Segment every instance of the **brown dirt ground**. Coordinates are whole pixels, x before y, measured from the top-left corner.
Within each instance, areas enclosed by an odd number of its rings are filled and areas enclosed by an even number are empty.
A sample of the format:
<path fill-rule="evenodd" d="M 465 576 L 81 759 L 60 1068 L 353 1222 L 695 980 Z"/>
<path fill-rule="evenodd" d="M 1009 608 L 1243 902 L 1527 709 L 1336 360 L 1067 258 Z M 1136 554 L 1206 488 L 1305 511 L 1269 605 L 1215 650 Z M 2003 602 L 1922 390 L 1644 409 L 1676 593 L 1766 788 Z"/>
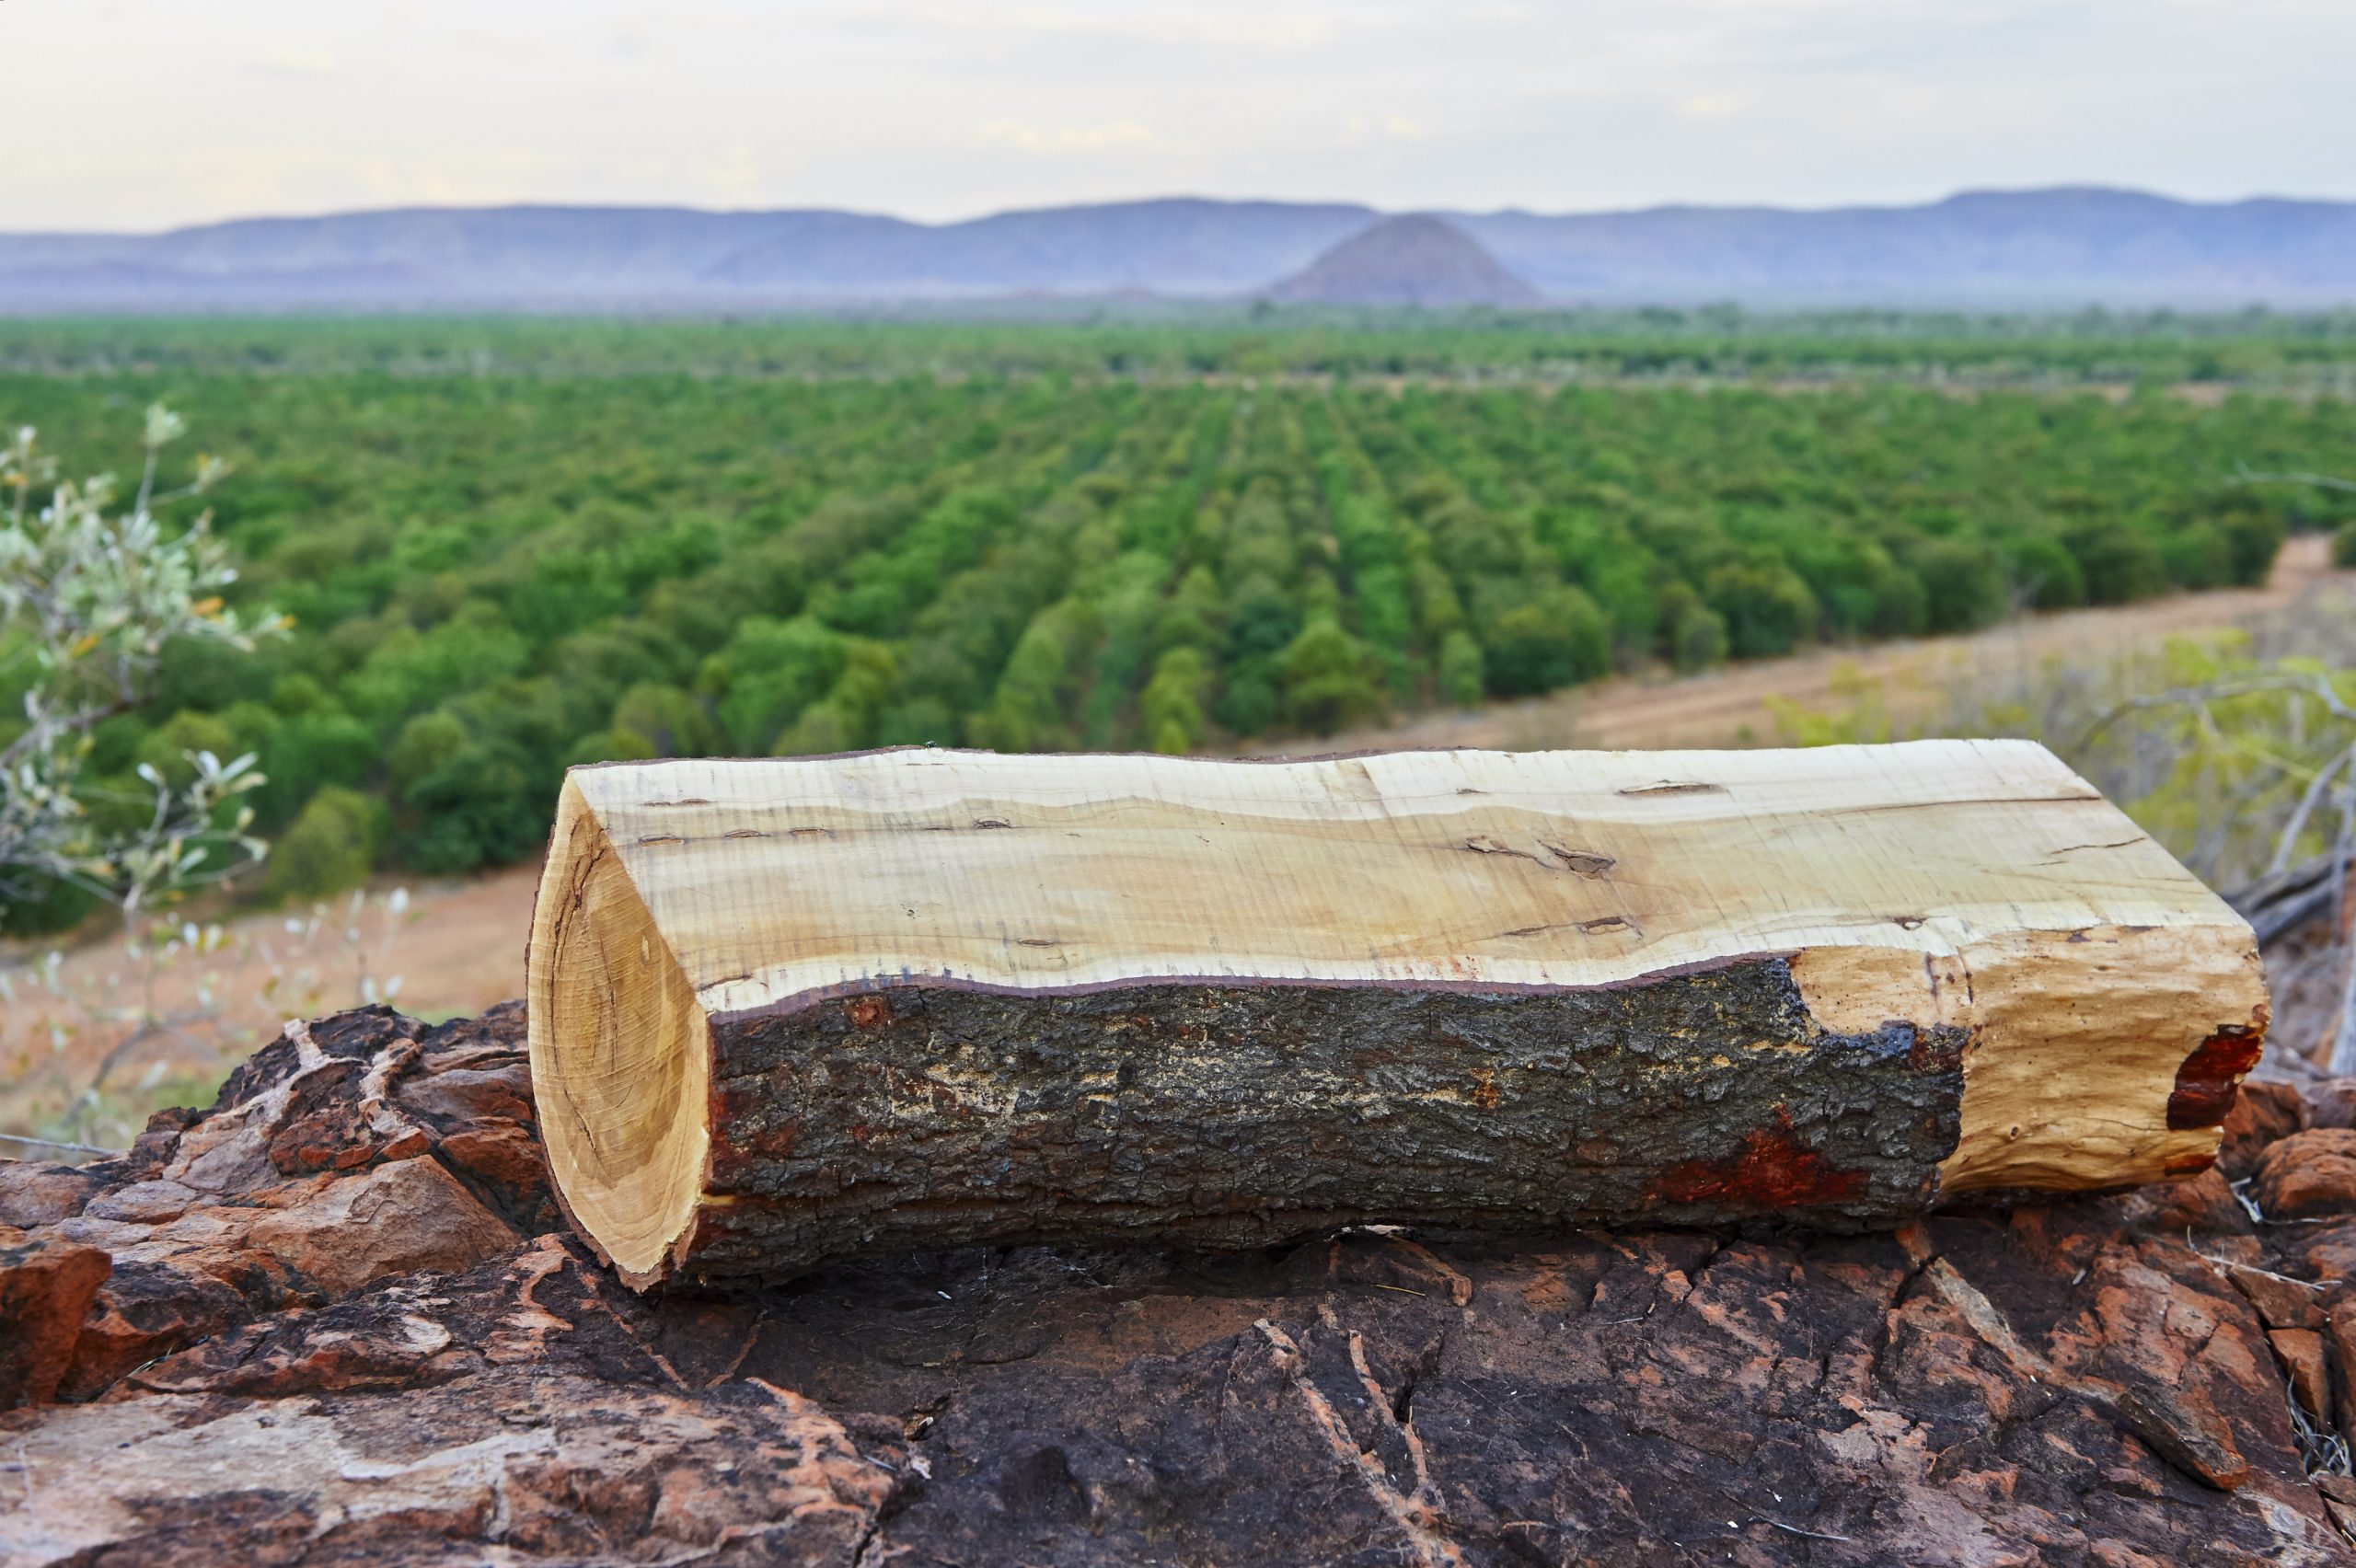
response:
<path fill-rule="evenodd" d="M 1967 636 L 1815 651 L 1679 678 L 1619 677 L 1586 687 L 1464 713 L 1429 714 L 1289 748 L 1322 752 L 1417 746 L 1659 748 L 1772 744 L 1777 732 L 1766 700 L 1776 696 L 1821 710 L 1842 704 L 1842 687 L 1877 682 L 1899 725 L 1941 714 L 1961 690 L 2034 668 L 2048 659 L 2117 656 L 2156 647 L 2166 636 L 2238 626 L 2326 586 L 2356 581 L 2330 568 L 2327 538 L 2303 536 L 2288 542 L 2269 585 L 2029 618 Z M 378 974 L 403 975 L 402 1010 L 433 1020 L 478 1011 L 523 991 L 525 939 L 539 868 L 533 863 L 469 880 L 410 884 L 411 910 Z M 61 1102 L 60 1085 L 81 1085 L 116 1035 L 95 1028 L 52 1051 L 47 1023 L 56 1009 L 21 993 L 16 1001 L 0 1000 L 0 1131 L 33 1131 Z M 277 1026 L 271 1006 L 248 996 L 199 1044 L 163 1041 L 141 1048 L 111 1079 L 128 1093 L 149 1073 L 214 1075 Z M 111 942 L 95 942 L 65 953 L 68 978 L 92 983 L 122 963 Z M 359 1002 L 355 985 L 331 976 L 300 1010 L 316 1012 Z M 183 967 L 162 986 L 167 1005 L 183 1003 L 195 972 Z M 245 916 L 239 927 L 260 931 L 284 916 Z M 33 956 L 20 949 L 0 962 Z"/>

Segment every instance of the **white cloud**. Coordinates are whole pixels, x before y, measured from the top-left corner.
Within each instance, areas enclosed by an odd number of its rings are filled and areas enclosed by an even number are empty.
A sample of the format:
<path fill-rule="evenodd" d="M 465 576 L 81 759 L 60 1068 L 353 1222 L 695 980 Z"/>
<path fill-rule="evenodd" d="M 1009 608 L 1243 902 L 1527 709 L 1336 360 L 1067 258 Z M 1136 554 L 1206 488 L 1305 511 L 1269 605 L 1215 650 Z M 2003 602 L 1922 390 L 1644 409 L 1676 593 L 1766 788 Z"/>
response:
<path fill-rule="evenodd" d="M 336 57 L 323 51 L 300 49 L 283 45 L 271 49 L 258 63 L 259 68 L 270 74 L 300 76 L 330 76 L 337 74 L 339 67 Z"/>
<path fill-rule="evenodd" d="M 1676 99 L 1672 106 L 1674 113 L 1682 120 L 1703 121 L 1725 120 L 1740 114 L 1756 101 L 1756 95 L 1747 91 L 1689 94 Z"/>
<path fill-rule="evenodd" d="M 1394 111 L 1374 115 L 1353 112 L 1343 121 L 1341 141 L 1344 145 L 1374 149 L 1392 144 L 1422 142 L 1430 134 L 1426 125 L 1415 118 Z"/>
<path fill-rule="evenodd" d="M 1030 153 L 1096 153 L 1132 148 L 1165 148 L 1172 145 L 1150 128 L 1129 120 L 1093 125 L 1045 128 L 1002 118 L 986 122 L 978 128 L 977 136 L 984 143 L 1015 147 Z"/>
<path fill-rule="evenodd" d="M 5 7 L 12 113 L 23 122 L 75 126 L 57 154 L 11 165 L 6 227 L 153 227 L 260 211 L 308 211 L 404 201 L 695 202 L 735 205 L 838 205 L 940 218 L 1068 201 L 1172 192 L 1361 200 L 1394 209 L 1518 205 L 1555 211 L 1684 201 L 1826 203 L 1932 199 L 1960 187 L 2103 181 L 2213 197 L 2264 191 L 2356 196 L 2356 104 L 2344 63 L 2356 53 L 2356 5 L 2347 0 L 694 0 L 657 14 L 621 0 L 238 0 L 237 28 L 179 0 L 20 0 Z M 110 61 L 108 112 L 88 112 L 84 62 Z"/>
<path fill-rule="evenodd" d="M 1289 52 L 1329 45 L 1342 29 L 1342 10 L 1313 6 L 1125 6 L 1114 4 L 1088 8 L 971 4 L 911 7 L 901 14 L 919 26 L 970 34 L 1034 34 L 1091 38 L 1160 47 L 1178 45 L 1253 52 Z"/>

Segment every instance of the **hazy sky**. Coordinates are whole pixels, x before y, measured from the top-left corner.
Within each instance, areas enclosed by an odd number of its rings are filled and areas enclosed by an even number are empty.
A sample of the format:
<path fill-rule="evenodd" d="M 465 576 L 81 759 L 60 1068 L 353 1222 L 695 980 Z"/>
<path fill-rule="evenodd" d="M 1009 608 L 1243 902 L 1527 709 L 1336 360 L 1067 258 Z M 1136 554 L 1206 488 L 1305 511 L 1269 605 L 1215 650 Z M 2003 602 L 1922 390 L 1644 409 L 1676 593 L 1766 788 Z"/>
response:
<path fill-rule="evenodd" d="M 1467 0 L 1177 4 L 1136 0 L 1060 4 L 528 0 L 0 0 L 0 228 L 144 229 L 228 216 L 414 203 L 541 202 L 852 207 L 940 220 L 1019 206 L 1176 193 L 1359 200 L 1381 206 L 1587 210 L 1680 201 L 1814 205 L 1931 199 L 1967 187 L 2111 182 L 2210 199 L 2261 193 L 2356 197 L 2356 0 Z"/>

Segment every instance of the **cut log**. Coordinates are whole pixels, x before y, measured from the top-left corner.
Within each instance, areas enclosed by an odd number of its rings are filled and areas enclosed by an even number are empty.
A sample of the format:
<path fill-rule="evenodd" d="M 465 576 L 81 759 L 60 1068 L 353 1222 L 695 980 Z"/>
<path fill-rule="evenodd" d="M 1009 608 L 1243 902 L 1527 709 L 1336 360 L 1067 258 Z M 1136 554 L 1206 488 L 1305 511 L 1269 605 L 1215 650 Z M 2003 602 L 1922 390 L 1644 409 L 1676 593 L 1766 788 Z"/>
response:
<path fill-rule="evenodd" d="M 635 1286 L 673 1276 L 780 1278 L 841 1255 L 993 1242 L 1264 1244 L 1356 1222 L 1513 1228 L 1597 1221 L 1692 1224 L 1779 1215 L 1851 1228 L 1911 1216 L 1959 1192 L 2120 1187 L 2204 1170 L 2267 1017 L 2250 928 L 2083 780 L 2033 743 L 1999 741 L 1728 753 L 1406 753 L 1285 762 L 891 751 L 826 758 L 629 764 L 574 769 L 564 786 L 529 949 L 529 1054 L 552 1175 L 574 1227 Z"/>

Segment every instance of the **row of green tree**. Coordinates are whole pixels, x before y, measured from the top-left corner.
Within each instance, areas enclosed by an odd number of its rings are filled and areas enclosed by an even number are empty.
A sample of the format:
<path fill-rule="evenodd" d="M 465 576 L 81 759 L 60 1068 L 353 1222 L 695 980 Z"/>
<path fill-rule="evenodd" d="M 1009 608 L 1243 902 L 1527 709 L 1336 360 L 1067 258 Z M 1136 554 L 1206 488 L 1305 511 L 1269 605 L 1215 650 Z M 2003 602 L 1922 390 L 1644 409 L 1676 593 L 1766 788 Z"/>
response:
<path fill-rule="evenodd" d="M 687 375 L 755 378 L 1042 375 L 1165 379 L 1212 375 L 1491 380 L 1688 376 L 1807 381 L 1862 378 L 2034 386 L 2198 383 L 2346 392 L 2356 367 L 2356 312 L 2188 314 L 2169 311 L 1993 315 L 1842 311 L 1749 313 L 1733 306 L 1511 312 L 1431 312 L 1151 302 L 1114 309 L 1084 303 L 1039 302 L 925 319 L 786 317 L 750 320 L 474 319 L 0 319 L 0 373 L 52 375 L 182 374 L 597 376 Z"/>
<path fill-rule="evenodd" d="M 441 874 L 533 855 L 567 764 L 661 755 L 810 753 L 894 744 L 1184 751 L 1354 726 L 1422 706 L 1532 693 L 1623 670 L 1778 654 L 1811 643 L 1970 629 L 2012 613 L 2261 581 L 2288 528 L 2337 525 L 2356 505 L 2327 490 L 2240 483 L 2236 471 L 2321 468 L 2356 446 L 2356 409 L 2336 400 L 1953 397 L 1892 386 L 1820 393 L 1279 388 L 994 377 L 753 381 L 678 376 L 531 377 L 189 375 L 169 380 L 200 440 L 233 463 L 214 524 L 246 566 L 236 593 L 293 617 L 294 631 L 248 652 L 212 643 L 171 648 L 155 704 L 98 727 L 90 766 L 99 778 L 181 769 L 188 752 L 257 753 L 270 781 L 249 800 L 277 844 L 268 875 L 276 893 L 308 895 L 383 862 Z M 103 452 L 155 384 L 129 376 L 0 378 L 0 404 L 64 452 Z M 64 895 L 9 912 L 18 927 L 72 917 Z"/>

